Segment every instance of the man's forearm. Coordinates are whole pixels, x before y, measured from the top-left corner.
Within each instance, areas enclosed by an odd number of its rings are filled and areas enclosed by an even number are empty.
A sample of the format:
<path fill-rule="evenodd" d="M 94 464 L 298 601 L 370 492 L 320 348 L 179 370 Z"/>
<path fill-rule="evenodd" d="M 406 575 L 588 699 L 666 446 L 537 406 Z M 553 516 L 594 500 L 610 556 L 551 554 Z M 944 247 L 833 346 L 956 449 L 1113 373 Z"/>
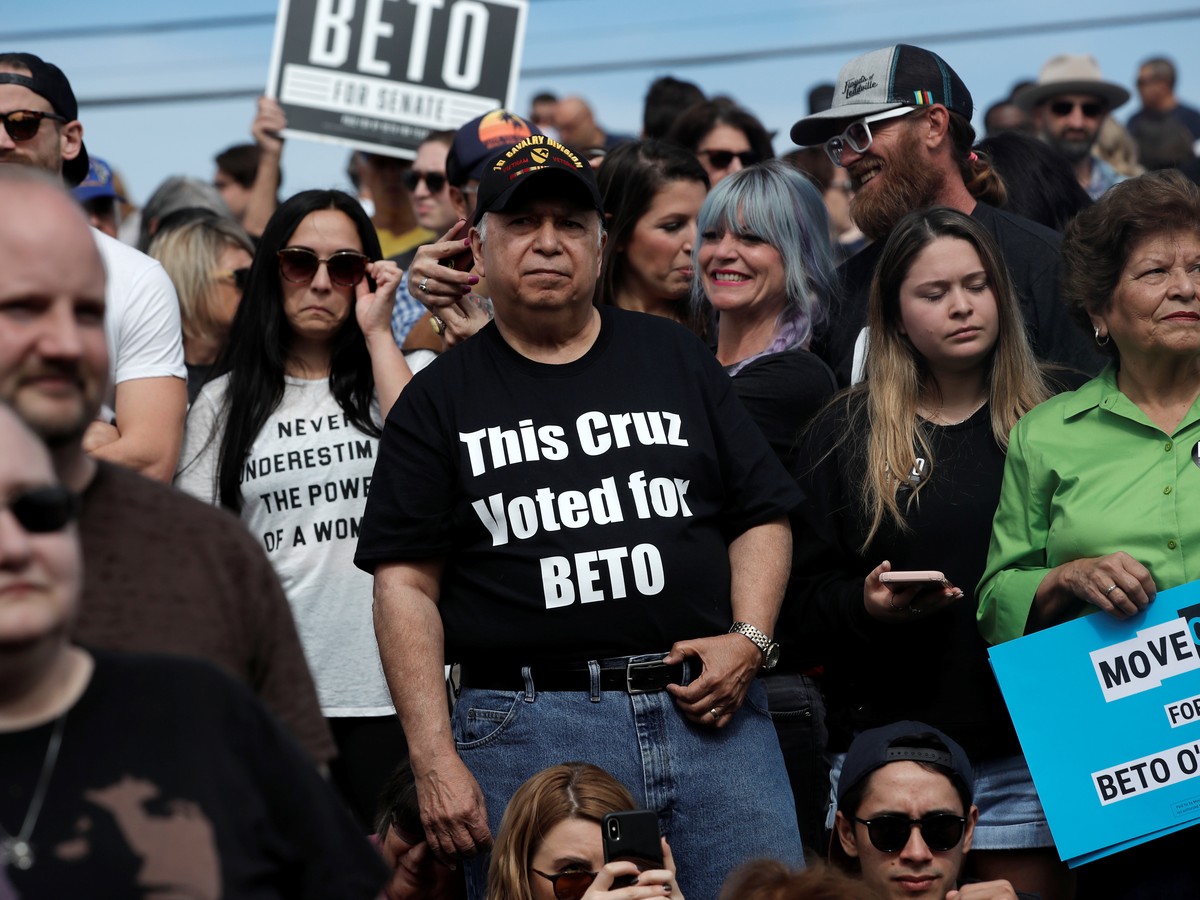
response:
<path fill-rule="evenodd" d="M 773 635 L 788 578 L 791 555 L 792 534 L 787 519 L 782 518 L 750 528 L 732 541 L 729 548 L 731 576 L 731 608 L 734 621 L 747 622 L 769 635 Z"/>

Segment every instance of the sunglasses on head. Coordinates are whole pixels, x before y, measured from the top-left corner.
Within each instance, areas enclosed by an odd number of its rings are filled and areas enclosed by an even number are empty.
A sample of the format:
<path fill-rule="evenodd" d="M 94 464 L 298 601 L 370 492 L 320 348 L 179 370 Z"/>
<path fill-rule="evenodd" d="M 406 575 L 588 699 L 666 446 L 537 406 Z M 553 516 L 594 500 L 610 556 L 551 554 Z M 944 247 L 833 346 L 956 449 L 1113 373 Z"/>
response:
<path fill-rule="evenodd" d="M 571 871 L 550 875 L 535 869 L 531 869 L 534 873 L 551 882 L 554 894 L 557 900 L 580 900 L 594 881 L 597 873 L 586 871 Z"/>
<path fill-rule="evenodd" d="M 327 258 L 320 258 L 311 249 L 300 247 L 289 247 L 278 251 L 281 276 L 287 281 L 300 284 L 311 282 L 316 275 L 321 264 L 325 264 L 331 283 L 341 286 L 355 286 L 364 279 L 369 258 L 361 253 L 349 250 L 337 251 Z"/>
<path fill-rule="evenodd" d="M 873 143 L 873 136 L 870 128 L 870 124 L 908 115 L 916 111 L 915 107 L 901 107 L 865 117 L 851 123 L 840 135 L 830 138 L 823 144 L 827 155 L 835 166 L 842 166 L 842 157 L 847 147 L 857 154 L 865 153 Z"/>
<path fill-rule="evenodd" d="M 941 852 L 949 851 L 958 845 L 964 836 L 966 818 L 946 813 L 934 813 L 915 820 L 898 814 L 881 815 L 869 820 L 852 817 L 855 822 L 866 826 L 871 843 L 879 852 L 892 853 L 900 851 L 909 841 L 912 828 L 920 828 L 924 842 L 930 850 Z"/>
<path fill-rule="evenodd" d="M 447 178 L 444 173 L 432 172 L 425 172 L 409 168 L 402 177 L 405 187 L 410 191 L 414 190 L 423 179 L 430 193 L 438 193 L 447 185 Z"/>
<path fill-rule="evenodd" d="M 219 270 L 213 274 L 219 280 L 232 281 L 239 291 L 244 291 L 247 285 L 250 267 L 240 267 L 242 268 Z"/>
<path fill-rule="evenodd" d="M 0 114 L 0 117 L 9 136 L 14 142 L 21 142 L 30 140 L 37 134 L 42 120 L 47 118 L 59 122 L 68 122 L 66 118 L 58 114 L 31 110 L 16 110 L 5 114 Z"/>
<path fill-rule="evenodd" d="M 713 169 L 724 169 L 730 166 L 734 158 L 738 159 L 745 168 L 760 162 L 758 155 L 752 151 L 735 152 L 727 150 L 698 150 L 698 154 L 706 156 Z"/>
<path fill-rule="evenodd" d="M 1056 117 L 1064 117 L 1071 114 L 1077 106 L 1085 117 L 1092 119 L 1099 118 L 1105 111 L 1104 104 L 1094 101 L 1084 102 L 1065 100 L 1059 100 L 1048 105 L 1051 111 Z"/>
<path fill-rule="evenodd" d="M 8 507 L 22 528 L 28 533 L 48 533 L 62 530 L 79 513 L 79 501 L 76 495 L 62 486 L 52 485 L 22 492 L 9 501 Z"/>

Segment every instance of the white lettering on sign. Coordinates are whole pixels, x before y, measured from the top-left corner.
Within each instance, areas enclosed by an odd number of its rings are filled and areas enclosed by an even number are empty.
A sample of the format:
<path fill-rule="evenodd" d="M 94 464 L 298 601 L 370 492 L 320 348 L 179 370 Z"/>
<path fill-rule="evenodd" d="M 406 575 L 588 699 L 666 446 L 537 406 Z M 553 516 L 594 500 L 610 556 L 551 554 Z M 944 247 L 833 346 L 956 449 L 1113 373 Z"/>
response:
<path fill-rule="evenodd" d="M 394 33 L 394 26 L 390 23 L 384 22 L 382 13 L 384 0 L 366 0 L 362 37 L 359 50 L 358 67 L 360 72 L 381 76 L 388 76 L 391 71 L 390 63 L 376 58 L 379 38 L 390 38 Z"/>
<path fill-rule="evenodd" d="M 443 8 L 443 0 L 407 0 L 415 8 L 407 76 L 409 81 L 420 82 L 424 79 L 427 54 L 431 33 L 433 10 Z"/>
<path fill-rule="evenodd" d="M 485 50 L 489 11 L 485 5 L 475 0 L 458 0 L 451 9 L 442 73 L 445 84 L 451 88 L 467 91 L 475 89 L 480 83 Z"/>
<path fill-rule="evenodd" d="M 1090 654 L 1097 679 L 1107 702 L 1134 695 L 1161 685 L 1163 679 L 1186 672 L 1200 669 L 1200 660 L 1187 623 L 1182 617 L 1138 632 L 1135 638 L 1099 649 Z"/>
<path fill-rule="evenodd" d="M 317 0 L 309 53 L 309 60 L 315 65 L 334 67 L 341 67 L 347 60 L 352 32 L 350 23 L 355 11 L 355 0 Z"/>

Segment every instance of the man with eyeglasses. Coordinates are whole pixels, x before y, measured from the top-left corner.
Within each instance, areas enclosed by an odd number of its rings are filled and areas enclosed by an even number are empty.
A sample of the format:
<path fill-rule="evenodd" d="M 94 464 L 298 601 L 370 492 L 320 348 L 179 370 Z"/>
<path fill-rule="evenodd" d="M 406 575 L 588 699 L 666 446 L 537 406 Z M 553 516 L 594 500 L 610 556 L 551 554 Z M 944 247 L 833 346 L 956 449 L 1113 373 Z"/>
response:
<path fill-rule="evenodd" d="M 829 849 L 830 861 L 858 875 L 884 899 L 919 898 L 926 900 L 1032 900 L 1033 895 L 1016 892 L 1008 881 L 960 882 L 979 812 L 973 804 L 974 776 L 965 751 L 945 734 L 923 723 L 904 721 L 860 733 L 851 744 L 842 763 L 836 791 L 837 811 Z"/>
<path fill-rule="evenodd" d="M 908 212 L 932 206 L 947 206 L 972 216 L 995 237 L 1011 273 L 1034 349 L 1039 358 L 1095 374 L 1104 360 L 1069 317 L 1057 291 L 1061 270 L 1057 232 L 989 205 L 1002 200 L 1002 183 L 986 159 L 973 152 L 972 99 L 964 83 L 942 58 L 928 50 L 908 45 L 894 45 L 853 58 L 839 73 L 832 107 L 799 120 L 790 131 L 793 141 L 804 146 L 823 144 L 833 164 L 847 169 L 855 194 L 851 204 L 851 219 L 874 242 L 841 265 L 842 293 L 831 305 L 827 321 L 815 332 L 811 348 L 832 367 L 843 387 L 859 379 L 868 338 L 865 330 L 870 284 L 889 232 Z"/>
<path fill-rule="evenodd" d="M 1120 85 L 1103 80 L 1098 62 L 1090 55 L 1063 54 L 1051 58 L 1043 67 L 1035 84 L 1017 92 L 1013 99 L 1016 104 L 1031 113 L 1036 133 L 1070 162 L 1082 187 L 1096 200 L 1113 185 L 1125 179 L 1110 165 L 1091 153 L 1103 123 L 1111 111 L 1123 105 L 1131 94 Z"/>
<path fill-rule="evenodd" d="M 111 366 L 109 391 L 102 420 L 91 424 L 84 444 L 95 457 L 116 462 L 168 483 L 173 476 L 181 444 L 186 403 L 186 381 L 178 300 L 173 285 L 159 263 L 95 229 L 92 234 L 103 257 L 107 276 L 107 316 L 105 324 Z M 86 178 L 89 162 L 74 93 L 61 69 L 28 53 L 0 53 L 0 163 L 23 165 L 51 172 L 73 187 Z"/>

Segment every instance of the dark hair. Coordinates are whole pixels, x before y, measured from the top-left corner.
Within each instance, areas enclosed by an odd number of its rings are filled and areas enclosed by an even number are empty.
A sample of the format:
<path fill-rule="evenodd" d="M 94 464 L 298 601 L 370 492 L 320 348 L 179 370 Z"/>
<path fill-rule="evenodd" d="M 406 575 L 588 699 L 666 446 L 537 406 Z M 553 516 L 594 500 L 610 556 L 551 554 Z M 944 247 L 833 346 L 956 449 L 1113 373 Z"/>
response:
<path fill-rule="evenodd" d="M 834 179 L 834 166 L 823 146 L 813 146 L 794 149 L 783 155 L 781 160 L 807 176 L 823 195 L 829 189 Z"/>
<path fill-rule="evenodd" d="M 424 827 L 421 820 L 414 775 L 412 771 L 410 761 L 406 758 L 400 762 L 388 777 L 379 797 L 375 823 L 375 832 L 380 841 L 384 840 L 390 828 L 394 827 L 402 836 L 412 839 L 424 840 Z"/>
<path fill-rule="evenodd" d="M 625 274 L 626 263 L 625 254 L 617 248 L 629 241 L 637 223 L 650 207 L 661 188 L 675 181 L 696 181 L 709 188 L 709 177 L 696 157 L 682 149 L 662 141 L 646 140 L 623 143 L 606 155 L 597 173 L 597 181 L 604 205 L 608 236 L 603 252 L 601 274 L 596 286 L 595 303 L 613 305 Z"/>
<path fill-rule="evenodd" d="M 558 96 L 552 92 L 544 91 L 533 96 L 531 100 L 531 105 L 539 103 L 558 103 Z"/>
<path fill-rule="evenodd" d="M 1094 329 L 1088 314 L 1108 309 L 1130 254 L 1136 244 L 1145 239 L 1175 231 L 1186 231 L 1200 236 L 1200 188 L 1177 170 L 1167 169 L 1148 173 L 1114 185 L 1092 206 L 1079 214 L 1067 228 L 1062 245 L 1063 270 L 1061 293 L 1074 319 L 1091 335 Z M 1111 340 L 1105 347 L 1106 352 L 1119 359 L 1119 348 Z"/>
<path fill-rule="evenodd" d="M 695 104 L 704 102 L 706 98 L 702 90 L 694 83 L 677 79 L 671 76 L 663 76 L 652 82 L 647 92 L 644 103 L 643 126 L 643 138 L 662 139 L 666 137 L 673 124 L 680 114 Z"/>
<path fill-rule="evenodd" d="M 218 169 L 228 175 L 243 188 L 249 189 L 254 183 L 261 156 L 261 149 L 255 144 L 239 144 L 230 147 L 215 156 L 214 160 Z"/>
<path fill-rule="evenodd" d="M 1003 207 L 1006 198 L 1005 186 L 999 174 L 994 170 L 986 157 L 982 157 L 974 152 L 975 131 L 967 119 L 955 112 L 947 110 L 949 117 L 949 135 L 955 160 L 967 190 L 975 199 L 997 207 Z"/>
<path fill-rule="evenodd" d="M 457 133 L 455 130 L 439 130 L 429 132 L 421 142 L 421 146 L 427 143 L 435 142 L 443 144 L 450 148 Z"/>
<path fill-rule="evenodd" d="M 727 98 L 717 98 L 692 105 L 677 117 L 666 138 L 695 154 L 700 142 L 718 125 L 727 125 L 743 132 L 753 152 L 763 161 L 774 157 L 770 136 L 758 118 Z"/>
<path fill-rule="evenodd" d="M 1169 87 L 1174 90 L 1177 78 L 1176 67 L 1171 59 L 1160 56 L 1146 59 L 1139 66 L 1149 68 L 1154 77 L 1167 81 Z"/>
<path fill-rule="evenodd" d="M 1064 156 L 1042 141 L 1029 135 L 1013 131 L 1005 131 L 983 139 L 976 146 L 977 153 L 985 154 L 1005 183 L 1007 210 L 1061 232 L 1075 215 L 1092 204 L 1091 198 L 1080 185 L 1071 165 Z"/>
<path fill-rule="evenodd" d="M 295 195 L 280 205 L 264 228 L 243 297 L 230 330 L 230 341 L 214 374 L 230 374 L 221 417 L 225 423 L 217 464 L 218 493 L 222 506 L 239 513 L 242 506 L 240 479 L 242 466 L 263 424 L 283 398 L 289 338 L 277 255 L 307 216 L 321 210 L 337 210 L 351 219 L 358 233 L 364 254 L 376 261 L 382 254 L 374 227 L 359 203 L 352 196 L 336 190 L 308 190 Z M 370 412 L 375 388 L 370 355 L 353 310 L 332 342 L 329 389 L 353 425 L 366 434 L 377 437 L 381 432 Z"/>
<path fill-rule="evenodd" d="M 779 860 L 759 859 L 744 864 L 731 873 L 722 887 L 718 900 L 878 900 L 878 894 L 861 880 L 819 861 L 807 863 L 803 871 L 795 871 Z"/>

